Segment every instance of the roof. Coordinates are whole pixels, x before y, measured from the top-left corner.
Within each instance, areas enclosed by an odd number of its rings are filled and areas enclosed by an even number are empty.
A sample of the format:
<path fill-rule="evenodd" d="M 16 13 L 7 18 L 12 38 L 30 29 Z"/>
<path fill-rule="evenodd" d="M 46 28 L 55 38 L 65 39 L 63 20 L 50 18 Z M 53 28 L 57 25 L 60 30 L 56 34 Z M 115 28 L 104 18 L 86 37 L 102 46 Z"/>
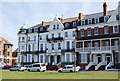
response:
<path fill-rule="evenodd" d="M 13 45 L 11 43 L 4 38 L 2 37 L 0 37 L 1 41 L 5 41 L 5 44 L 8 44 Z"/>
<path fill-rule="evenodd" d="M 85 15 L 83 19 L 83 20 L 88 19 L 97 18 L 103 16 L 103 12 L 98 12 L 100 13 L 87 14 L 83 14 Z M 78 20 L 78 17 L 71 17 L 73 18 L 68 18 L 62 19 L 62 23 L 75 21 Z M 42 23 L 36 25 L 31 27 L 29 28 L 32 28 L 38 27 L 42 26 Z M 108 10 L 108 15 L 112 15 L 115 10 L 110 10 L 109 12 Z M 52 21 L 47 21 L 49 22 L 45 22 L 45 24 L 46 26 L 51 24 Z"/>

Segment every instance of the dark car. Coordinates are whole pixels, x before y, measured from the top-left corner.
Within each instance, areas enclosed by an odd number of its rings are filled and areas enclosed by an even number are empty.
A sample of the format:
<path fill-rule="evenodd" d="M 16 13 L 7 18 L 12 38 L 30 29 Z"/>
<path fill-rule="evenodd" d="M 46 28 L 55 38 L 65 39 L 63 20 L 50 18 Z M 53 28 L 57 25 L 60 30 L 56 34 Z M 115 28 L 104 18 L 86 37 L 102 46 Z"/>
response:
<path fill-rule="evenodd" d="M 47 70 L 57 70 L 63 67 L 55 65 L 54 65 L 48 65 L 46 66 Z"/>

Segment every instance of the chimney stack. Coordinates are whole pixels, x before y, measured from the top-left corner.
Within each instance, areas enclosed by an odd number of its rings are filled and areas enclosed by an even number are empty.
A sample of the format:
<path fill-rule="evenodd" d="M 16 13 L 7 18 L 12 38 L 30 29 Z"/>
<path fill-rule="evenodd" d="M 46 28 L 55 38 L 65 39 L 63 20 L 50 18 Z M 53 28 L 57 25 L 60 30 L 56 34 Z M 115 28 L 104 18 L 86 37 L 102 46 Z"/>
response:
<path fill-rule="evenodd" d="M 61 18 L 57 18 L 62 22 L 63 19 Z"/>
<path fill-rule="evenodd" d="M 78 16 L 79 21 L 80 20 L 84 18 L 84 14 L 83 13 L 79 13 Z"/>
<path fill-rule="evenodd" d="M 103 4 L 103 16 L 106 16 L 108 12 L 107 11 L 107 5 L 105 1 Z"/>
<path fill-rule="evenodd" d="M 46 22 L 42 21 L 42 26 L 45 26 L 46 24 Z"/>

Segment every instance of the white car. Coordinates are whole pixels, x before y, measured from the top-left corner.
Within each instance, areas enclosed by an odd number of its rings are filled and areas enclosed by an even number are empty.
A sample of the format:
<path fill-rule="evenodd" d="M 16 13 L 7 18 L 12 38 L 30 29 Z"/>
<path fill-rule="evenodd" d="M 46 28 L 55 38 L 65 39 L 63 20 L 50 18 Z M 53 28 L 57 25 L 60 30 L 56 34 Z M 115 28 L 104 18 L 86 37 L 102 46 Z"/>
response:
<path fill-rule="evenodd" d="M 66 66 L 60 69 L 58 69 L 58 72 L 74 72 L 74 69 L 76 73 L 77 72 L 80 70 L 80 66 L 76 66 L 75 70 L 73 65 L 66 65 Z"/>
<path fill-rule="evenodd" d="M 9 69 L 11 71 L 18 71 L 20 68 L 20 66 L 14 66 Z"/>
<path fill-rule="evenodd" d="M 46 70 L 46 65 L 43 63 L 37 63 L 33 64 L 30 64 L 32 65 L 28 67 L 28 71 L 34 71 L 41 72 L 39 71 L 45 72 Z"/>
<path fill-rule="evenodd" d="M 27 68 L 22 66 L 22 67 L 19 68 L 18 71 L 23 71 L 27 70 Z"/>

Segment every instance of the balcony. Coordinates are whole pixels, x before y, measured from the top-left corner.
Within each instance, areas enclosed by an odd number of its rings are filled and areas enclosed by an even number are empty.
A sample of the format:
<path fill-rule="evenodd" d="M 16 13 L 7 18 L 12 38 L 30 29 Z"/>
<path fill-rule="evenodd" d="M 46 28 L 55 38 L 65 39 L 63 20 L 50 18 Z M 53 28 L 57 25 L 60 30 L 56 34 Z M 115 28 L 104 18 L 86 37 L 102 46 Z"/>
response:
<path fill-rule="evenodd" d="M 46 50 L 42 50 L 40 51 L 22 51 L 21 54 L 33 54 L 42 53 L 46 53 Z"/>
<path fill-rule="evenodd" d="M 120 51 L 120 46 L 110 46 L 112 47 L 108 46 L 102 46 L 100 47 L 90 47 L 80 48 L 76 48 L 76 52 L 85 51 L 102 51 L 111 50 Z"/>
<path fill-rule="evenodd" d="M 50 38 L 52 39 L 48 38 L 47 40 L 48 42 L 53 41 L 62 41 L 63 39 L 63 37 L 58 37 L 54 38 Z"/>
<path fill-rule="evenodd" d="M 63 49 L 60 51 L 65 52 L 75 52 L 75 48 L 71 48 L 73 49 Z"/>

